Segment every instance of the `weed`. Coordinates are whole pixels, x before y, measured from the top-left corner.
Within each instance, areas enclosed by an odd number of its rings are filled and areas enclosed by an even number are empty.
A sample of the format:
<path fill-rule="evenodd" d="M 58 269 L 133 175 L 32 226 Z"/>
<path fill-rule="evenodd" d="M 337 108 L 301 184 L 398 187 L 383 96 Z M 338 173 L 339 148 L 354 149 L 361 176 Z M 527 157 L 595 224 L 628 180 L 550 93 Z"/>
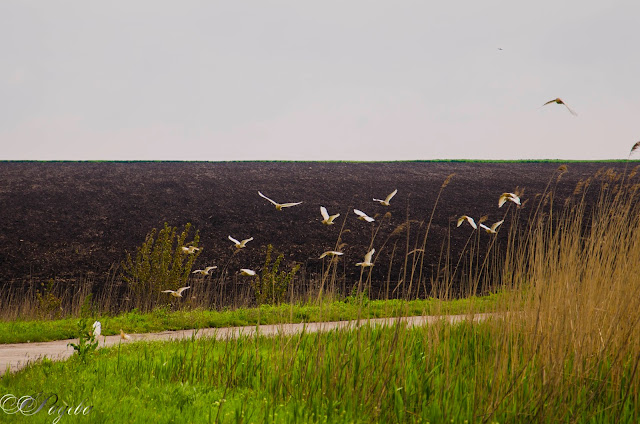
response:
<path fill-rule="evenodd" d="M 68 346 L 71 346 L 78 355 L 79 359 L 84 363 L 86 363 L 89 355 L 90 354 L 95 351 L 98 345 L 98 342 L 95 338 L 93 332 L 89 331 L 89 325 L 87 319 L 84 317 L 78 321 L 78 344 L 68 343 Z"/>
<path fill-rule="evenodd" d="M 135 258 L 128 254 L 126 261 L 122 263 L 122 277 L 129 287 L 134 304 L 143 310 L 150 310 L 156 303 L 163 302 L 159 292 L 163 289 L 176 289 L 185 285 L 190 275 L 192 267 L 202 250 L 197 250 L 191 254 L 184 253 L 182 249 L 186 244 L 186 240 L 191 228 L 191 224 L 187 223 L 179 236 L 177 227 L 172 227 L 165 223 L 164 228 L 159 231 L 154 228 L 147 236 L 144 243 L 136 251 Z M 197 230 L 192 242 L 187 244 L 197 247 L 199 240 L 199 235 Z"/>
<path fill-rule="evenodd" d="M 271 255 L 274 247 L 270 244 L 267 247 L 264 266 L 260 278 L 255 280 L 252 287 L 257 304 L 279 304 L 284 301 L 292 280 L 301 266 L 295 263 L 289 272 L 279 269 L 285 254 L 279 254 L 275 261 L 271 263 Z"/>
<path fill-rule="evenodd" d="M 36 289 L 36 294 L 37 306 L 36 313 L 39 319 L 56 319 L 60 317 L 62 312 L 62 300 L 54 294 L 54 282 L 51 278 L 46 285 L 42 282 L 40 289 Z"/>

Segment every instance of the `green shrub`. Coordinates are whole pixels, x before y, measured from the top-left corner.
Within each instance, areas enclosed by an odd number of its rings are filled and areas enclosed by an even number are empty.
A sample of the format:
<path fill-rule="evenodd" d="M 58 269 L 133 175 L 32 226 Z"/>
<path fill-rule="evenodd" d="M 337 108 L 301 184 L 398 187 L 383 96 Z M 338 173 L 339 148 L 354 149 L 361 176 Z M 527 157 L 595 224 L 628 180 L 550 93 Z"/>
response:
<path fill-rule="evenodd" d="M 128 253 L 127 258 L 122 264 L 122 277 L 129 287 L 134 304 L 144 311 L 149 310 L 158 302 L 165 303 L 170 301 L 169 297 L 161 294 L 161 290 L 170 289 L 174 290 L 185 285 L 191 273 L 192 267 L 202 250 L 198 250 L 192 254 L 188 254 L 182 251 L 182 247 L 187 245 L 197 247 L 199 242 L 199 235 L 197 230 L 192 242 L 185 243 L 191 229 L 191 224 L 187 223 L 179 235 L 177 227 L 172 227 L 165 223 L 164 228 L 159 231 L 155 228 L 147 235 L 144 243 L 137 249 L 134 257 Z"/>
<path fill-rule="evenodd" d="M 260 278 L 255 280 L 252 287 L 257 304 L 278 304 L 284 301 L 292 280 L 299 269 L 300 265 L 295 263 L 289 272 L 283 271 L 279 269 L 285 254 L 279 254 L 276 260 L 271 265 L 271 255 L 274 247 L 270 244 L 267 247 L 265 262 Z"/>
<path fill-rule="evenodd" d="M 68 346 L 71 346 L 78 355 L 79 359 L 84 363 L 86 363 L 89 354 L 95 351 L 98 345 L 98 340 L 96 340 L 94 335 L 92 331 L 89 331 L 89 327 L 87 319 L 84 317 L 78 321 L 78 332 L 79 332 L 77 344 L 72 343 L 68 343 Z"/>
<path fill-rule="evenodd" d="M 54 294 L 54 282 L 52 279 L 47 282 L 47 284 L 41 283 L 40 288 L 36 290 L 36 314 L 39 319 L 56 319 L 60 318 L 62 311 L 62 300 Z"/>

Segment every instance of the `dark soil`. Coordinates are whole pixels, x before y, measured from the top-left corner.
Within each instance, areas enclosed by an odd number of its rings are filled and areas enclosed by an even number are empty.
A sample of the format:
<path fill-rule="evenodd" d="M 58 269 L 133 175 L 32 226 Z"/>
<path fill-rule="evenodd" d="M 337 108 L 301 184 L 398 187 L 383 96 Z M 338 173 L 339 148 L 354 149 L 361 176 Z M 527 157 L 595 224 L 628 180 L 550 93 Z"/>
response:
<path fill-rule="evenodd" d="M 302 264 L 303 277 L 312 277 L 323 269 L 319 254 L 335 247 L 342 223 L 346 219 L 342 241 L 346 244 L 340 272 L 349 280 L 357 281 L 361 271 L 355 265 L 368 250 L 374 229 L 381 227 L 373 243 L 380 253 L 373 271 L 373 284 L 401 278 L 403 260 L 395 260 L 390 273 L 389 258 L 395 244 L 395 257 L 404 257 L 407 231 L 393 231 L 409 218 L 411 222 L 410 250 L 415 246 L 415 236 L 423 237 L 425 225 L 419 228 L 420 223 L 429 221 L 440 187 L 449 174 L 455 174 L 443 192 L 436 209 L 429 234 L 425 264 L 429 276 L 437 274 L 443 242 L 450 240 L 452 261 L 456 261 L 472 230 L 467 224 L 456 229 L 455 219 L 464 213 L 476 218 L 488 214 L 488 224 L 503 219 L 507 208 L 498 209 L 497 201 L 501 192 L 523 190 L 522 200 L 526 202 L 520 212 L 520 225 L 526 225 L 526 219 L 550 180 L 554 181 L 556 202 L 561 205 L 580 181 L 592 176 L 601 168 L 624 169 L 625 163 L 569 163 L 568 170 L 556 185 L 554 175 L 560 163 L 538 162 L 511 163 L 419 162 L 371 163 L 279 163 L 257 162 L 225 163 L 180 162 L 0 162 L 0 287 L 18 283 L 50 280 L 75 281 L 86 278 L 101 281 L 118 276 L 117 268 L 128 252 L 134 252 L 152 228 L 161 228 L 165 222 L 178 228 L 189 222 L 200 232 L 203 251 L 196 265 L 228 265 L 229 272 L 234 273 L 241 268 L 261 269 L 267 244 L 285 254 L 287 265 L 294 261 Z M 304 201 L 302 205 L 278 211 L 257 194 L 258 189 L 278 202 Z M 321 225 L 320 205 L 326 206 L 330 213 L 342 213 L 335 226 Z M 240 239 L 254 237 L 245 249 L 234 256 L 228 234 Z M 377 218 L 372 225 L 358 220 L 353 212 L 354 206 Z M 383 198 L 395 188 L 399 190 L 388 208 L 372 201 L 374 197 Z M 502 227 L 508 229 L 514 210 L 512 206 Z M 508 231 L 499 233 L 499 246 L 505 245 Z M 481 246 L 487 245 L 491 235 L 481 233 Z M 595 203 L 597 192 L 594 188 L 587 199 Z M 384 212 L 390 212 L 391 216 L 383 220 Z"/>

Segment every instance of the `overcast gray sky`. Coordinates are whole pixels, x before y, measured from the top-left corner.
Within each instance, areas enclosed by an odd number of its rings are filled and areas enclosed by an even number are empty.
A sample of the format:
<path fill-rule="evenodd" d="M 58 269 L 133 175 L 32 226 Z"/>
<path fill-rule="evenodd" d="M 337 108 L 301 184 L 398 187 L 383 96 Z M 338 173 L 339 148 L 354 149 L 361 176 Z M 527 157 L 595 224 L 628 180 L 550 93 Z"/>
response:
<path fill-rule="evenodd" d="M 640 139 L 640 0 L 595 1 L 591 0 L 379 1 L 106 1 L 1 0 L 0 9 L 0 159 L 301 160 L 501 159 L 542 158 L 579 159 L 625 158 L 633 144 Z M 561 105 L 539 106 L 558 96 L 579 114 L 576 118 Z"/>

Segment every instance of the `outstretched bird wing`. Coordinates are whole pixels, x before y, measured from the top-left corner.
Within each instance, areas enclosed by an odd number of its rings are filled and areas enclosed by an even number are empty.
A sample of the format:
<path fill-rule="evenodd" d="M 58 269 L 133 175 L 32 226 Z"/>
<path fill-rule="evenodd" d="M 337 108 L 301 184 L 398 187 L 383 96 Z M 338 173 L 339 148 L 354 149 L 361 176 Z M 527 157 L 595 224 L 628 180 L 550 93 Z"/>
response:
<path fill-rule="evenodd" d="M 388 203 L 389 203 L 392 198 L 397 194 L 398 190 L 396 189 L 386 197 L 385 202 Z"/>
<path fill-rule="evenodd" d="M 240 244 L 240 242 L 236 239 L 230 236 L 230 235 L 228 236 L 229 240 L 230 240 L 234 243 L 236 244 Z"/>
<path fill-rule="evenodd" d="M 375 252 L 375 248 L 373 248 L 365 255 L 364 260 L 365 263 L 371 263 L 372 257 Z"/>
<path fill-rule="evenodd" d="M 365 213 L 357 209 L 354 209 L 354 213 L 359 216 L 365 219 L 366 220 L 372 220 L 374 219 L 370 217 Z"/>
<path fill-rule="evenodd" d="M 258 192 L 259 195 L 273 204 L 277 206 L 278 204 L 279 206 L 279 204 L 266 196 L 259 191 Z"/>
<path fill-rule="evenodd" d="M 343 255 L 343 252 L 335 251 L 326 251 L 318 258 L 321 259 L 327 256 L 338 256 Z"/>
<path fill-rule="evenodd" d="M 463 215 L 459 217 L 457 221 L 457 227 L 459 227 L 467 217 L 466 215 Z"/>
<path fill-rule="evenodd" d="M 573 110 L 565 103 L 564 102 L 563 100 L 562 103 L 568 110 L 572 115 L 577 116 L 577 113 Z"/>
<path fill-rule="evenodd" d="M 293 203 L 287 203 L 281 204 L 281 207 L 290 207 L 298 205 L 304 202 L 295 202 Z"/>
<path fill-rule="evenodd" d="M 499 221 L 495 223 L 491 226 L 491 230 L 493 231 L 497 231 L 496 230 L 504 221 L 505 220 L 500 220 L 502 221 Z"/>
<path fill-rule="evenodd" d="M 330 217 L 329 216 L 327 209 L 323 206 L 321 206 L 320 209 L 321 214 L 324 220 L 329 220 Z"/>
<path fill-rule="evenodd" d="M 470 217 L 466 215 L 462 215 L 458 220 L 457 223 L 457 227 L 459 227 L 465 219 L 474 229 L 477 229 L 477 226 L 474 220 Z"/>

